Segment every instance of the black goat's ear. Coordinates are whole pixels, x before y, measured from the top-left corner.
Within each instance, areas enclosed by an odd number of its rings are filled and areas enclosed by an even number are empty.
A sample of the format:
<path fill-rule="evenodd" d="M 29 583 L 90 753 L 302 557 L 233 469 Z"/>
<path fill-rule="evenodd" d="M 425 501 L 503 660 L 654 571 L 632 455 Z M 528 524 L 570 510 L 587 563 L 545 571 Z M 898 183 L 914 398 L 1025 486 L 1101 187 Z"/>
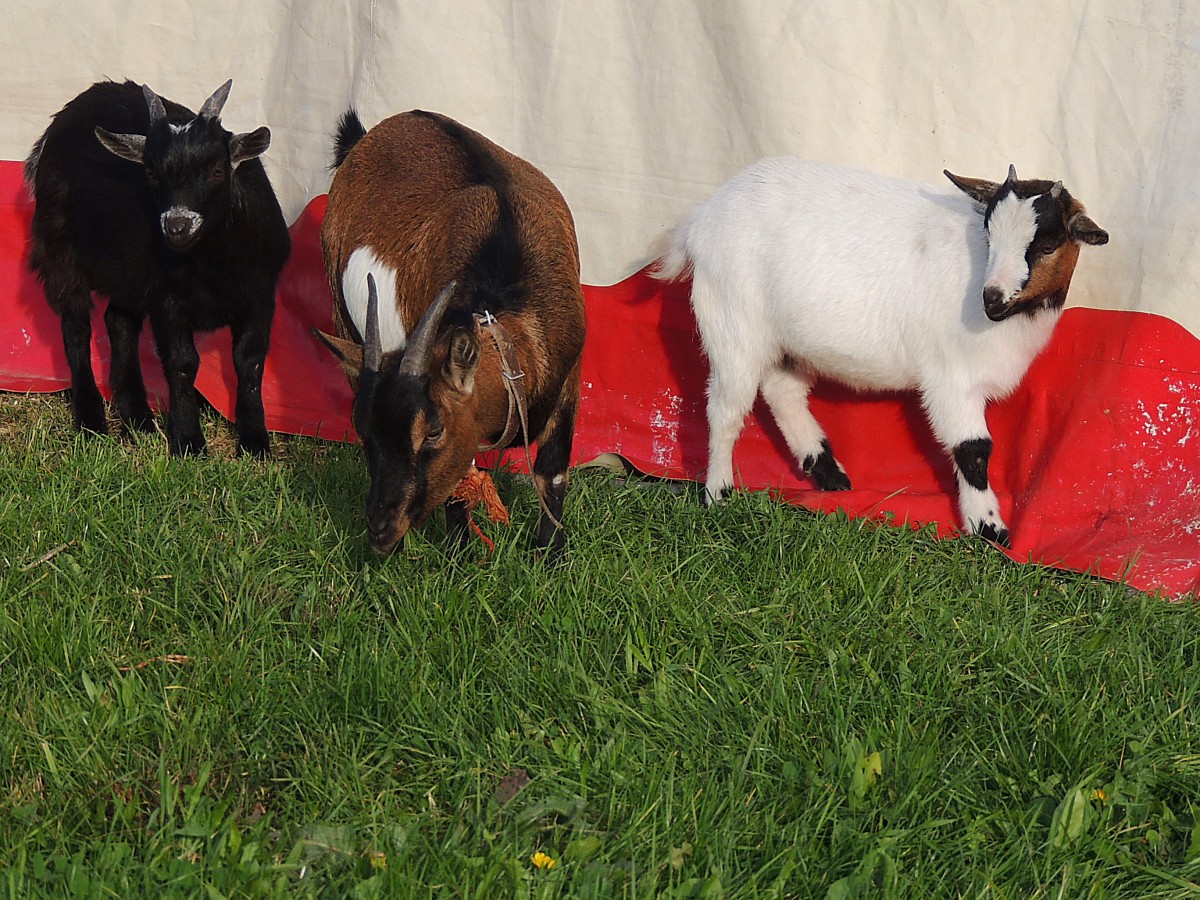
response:
<path fill-rule="evenodd" d="M 139 164 L 143 162 L 146 139 L 144 135 L 130 134 L 115 134 L 98 125 L 95 129 L 95 134 L 100 143 L 112 153 L 119 157 Z"/>
<path fill-rule="evenodd" d="M 981 179 L 958 176 L 944 169 L 945 176 L 959 189 L 965 193 L 978 203 L 984 206 L 989 204 L 1001 186 L 997 183 Z"/>
<path fill-rule="evenodd" d="M 1093 245 L 1105 245 L 1109 239 L 1109 235 L 1084 213 L 1080 212 L 1072 216 L 1068 224 L 1068 232 L 1072 238 L 1082 243 Z"/>
<path fill-rule="evenodd" d="M 451 387 L 460 393 L 471 394 L 474 384 L 474 377 L 479 365 L 481 349 L 479 341 L 473 329 L 463 327 L 456 329 L 451 337 L 450 348 L 444 370 L 444 376 Z"/>
<path fill-rule="evenodd" d="M 252 132 L 237 134 L 232 137 L 230 143 L 230 152 L 231 164 L 235 169 L 242 163 L 260 156 L 268 149 L 271 139 L 269 127 L 263 126 Z"/>

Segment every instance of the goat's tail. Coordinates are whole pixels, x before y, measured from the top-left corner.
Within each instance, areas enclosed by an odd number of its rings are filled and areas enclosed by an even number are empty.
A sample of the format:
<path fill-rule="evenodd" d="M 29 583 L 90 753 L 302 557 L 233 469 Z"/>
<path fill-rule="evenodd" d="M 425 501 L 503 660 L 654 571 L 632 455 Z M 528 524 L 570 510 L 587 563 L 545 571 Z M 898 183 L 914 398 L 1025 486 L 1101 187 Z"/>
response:
<path fill-rule="evenodd" d="M 690 273 L 692 262 L 688 252 L 689 221 L 685 220 L 672 230 L 660 236 L 654 243 L 652 250 L 653 262 L 649 265 L 648 274 L 659 280 L 672 281 L 683 277 Z"/>
<path fill-rule="evenodd" d="M 35 193 L 35 188 L 36 174 L 45 141 L 45 132 L 37 140 L 24 164 L 23 175 L 28 191 L 32 197 Z"/>
<path fill-rule="evenodd" d="M 349 107 L 339 120 L 334 137 L 334 150 L 333 161 L 329 169 L 334 170 L 341 166 L 353 148 L 366 134 L 366 130 L 362 124 L 354 107 Z"/>

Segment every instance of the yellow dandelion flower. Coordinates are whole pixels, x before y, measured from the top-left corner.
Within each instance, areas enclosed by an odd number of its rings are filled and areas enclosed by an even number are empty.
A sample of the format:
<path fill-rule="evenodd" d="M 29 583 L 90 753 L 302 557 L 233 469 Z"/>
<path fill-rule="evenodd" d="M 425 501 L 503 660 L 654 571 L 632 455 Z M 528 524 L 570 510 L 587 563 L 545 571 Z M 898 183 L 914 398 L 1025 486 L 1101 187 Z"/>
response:
<path fill-rule="evenodd" d="M 388 862 L 386 854 L 381 851 L 371 851 L 369 855 L 369 863 L 372 868 L 378 870 L 386 870 L 388 866 Z"/>
<path fill-rule="evenodd" d="M 540 869 L 544 869 L 548 870 L 553 868 L 558 862 L 549 856 L 542 851 L 538 851 L 531 856 L 531 861 L 534 866 Z"/>
<path fill-rule="evenodd" d="M 1096 789 L 1093 794 L 1094 798 L 1103 803 L 1106 799 L 1106 792 L 1102 789 Z"/>

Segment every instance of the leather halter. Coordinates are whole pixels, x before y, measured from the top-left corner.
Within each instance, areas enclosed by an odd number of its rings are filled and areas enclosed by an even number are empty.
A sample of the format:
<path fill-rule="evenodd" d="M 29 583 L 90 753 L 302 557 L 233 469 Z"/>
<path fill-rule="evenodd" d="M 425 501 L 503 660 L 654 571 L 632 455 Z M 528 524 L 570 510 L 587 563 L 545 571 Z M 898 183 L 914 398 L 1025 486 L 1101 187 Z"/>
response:
<path fill-rule="evenodd" d="M 525 380 L 525 372 L 521 369 L 515 346 L 506 329 L 488 310 L 474 315 L 477 327 L 491 336 L 499 353 L 503 379 L 508 399 L 508 408 L 505 428 L 500 438 L 494 444 L 479 447 L 480 452 L 504 448 L 510 443 L 515 434 L 518 422 L 522 430 L 525 458 L 542 511 L 557 528 L 562 529 L 562 524 L 550 511 L 543 495 L 543 491 L 536 477 L 530 452 L 530 438 L 527 417 L 528 401 Z"/>
<path fill-rule="evenodd" d="M 524 435 L 527 456 L 529 440 L 526 421 L 527 395 L 524 381 L 525 373 L 521 370 L 515 347 L 507 331 L 498 320 L 485 310 L 482 314 L 475 314 L 474 318 L 478 328 L 486 332 L 492 337 L 500 356 L 502 375 L 508 400 L 508 408 L 505 427 L 501 436 L 495 443 L 477 448 L 482 452 L 508 447 L 516 432 L 518 422 L 525 430 Z M 515 418 L 514 411 L 518 414 Z"/>

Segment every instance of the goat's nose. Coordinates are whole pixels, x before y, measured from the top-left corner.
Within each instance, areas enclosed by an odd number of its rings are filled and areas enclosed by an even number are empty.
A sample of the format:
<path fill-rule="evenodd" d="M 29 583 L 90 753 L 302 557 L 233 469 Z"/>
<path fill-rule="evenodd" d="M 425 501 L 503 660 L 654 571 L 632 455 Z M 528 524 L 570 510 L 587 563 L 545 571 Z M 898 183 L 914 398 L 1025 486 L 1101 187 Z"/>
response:
<path fill-rule="evenodd" d="M 1003 307 L 1004 301 L 1004 292 L 999 288 L 995 286 L 986 286 L 983 292 L 983 299 L 985 308 L 989 311 L 996 311 Z"/>
<path fill-rule="evenodd" d="M 195 235 L 202 222 L 202 216 L 190 210 L 174 209 L 163 214 L 161 222 L 164 235 L 173 243 L 177 245 Z"/>

